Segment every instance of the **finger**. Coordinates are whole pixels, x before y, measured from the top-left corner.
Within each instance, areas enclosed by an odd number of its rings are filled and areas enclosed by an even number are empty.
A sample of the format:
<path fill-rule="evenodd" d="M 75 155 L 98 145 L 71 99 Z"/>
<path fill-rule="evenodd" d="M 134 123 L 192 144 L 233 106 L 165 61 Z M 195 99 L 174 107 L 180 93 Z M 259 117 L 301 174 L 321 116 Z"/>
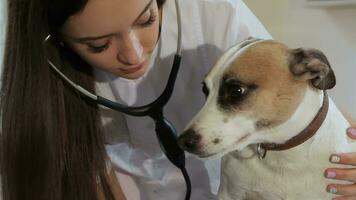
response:
<path fill-rule="evenodd" d="M 332 154 L 329 159 L 331 163 L 343 164 L 356 166 L 356 152 L 352 152 L 354 153 L 346 153 L 336 154 Z"/>
<path fill-rule="evenodd" d="M 356 125 L 353 127 L 351 127 L 347 129 L 347 134 L 350 138 L 355 139 L 356 139 Z"/>
<path fill-rule="evenodd" d="M 327 186 L 327 191 L 330 193 L 340 195 L 351 196 L 355 196 L 356 194 L 356 185 L 354 184 L 331 184 Z"/>
<path fill-rule="evenodd" d="M 348 169 L 344 168 L 329 168 L 325 170 L 324 175 L 327 178 L 331 179 L 344 180 L 349 181 L 356 182 L 356 169 L 352 168 Z"/>

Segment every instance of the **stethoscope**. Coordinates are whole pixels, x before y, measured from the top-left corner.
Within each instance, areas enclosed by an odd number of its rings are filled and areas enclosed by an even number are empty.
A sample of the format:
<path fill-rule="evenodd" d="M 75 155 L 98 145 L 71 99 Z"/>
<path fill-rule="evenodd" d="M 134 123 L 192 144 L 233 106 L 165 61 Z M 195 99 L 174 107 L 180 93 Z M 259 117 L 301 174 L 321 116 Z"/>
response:
<path fill-rule="evenodd" d="M 185 167 L 185 155 L 183 150 L 177 145 L 177 133 L 173 125 L 164 117 L 163 112 L 164 107 L 171 97 L 174 87 L 175 82 L 179 69 L 181 58 L 181 47 L 182 41 L 181 34 L 182 34 L 180 10 L 178 0 L 175 0 L 176 11 L 177 15 L 178 37 L 177 49 L 174 58 L 172 67 L 166 87 L 160 96 L 153 102 L 143 106 L 135 107 L 126 106 L 124 105 L 94 94 L 81 87 L 73 82 L 66 76 L 48 59 L 47 60 L 52 69 L 65 81 L 82 94 L 97 102 L 99 104 L 114 110 L 133 116 L 150 116 L 155 122 L 155 130 L 161 148 L 163 152 L 170 161 L 172 163 L 181 170 L 185 180 L 187 189 L 186 193 L 185 200 L 189 200 L 191 192 L 191 185 L 189 177 Z M 49 35 L 45 38 L 44 43 L 51 39 L 51 35 Z"/>

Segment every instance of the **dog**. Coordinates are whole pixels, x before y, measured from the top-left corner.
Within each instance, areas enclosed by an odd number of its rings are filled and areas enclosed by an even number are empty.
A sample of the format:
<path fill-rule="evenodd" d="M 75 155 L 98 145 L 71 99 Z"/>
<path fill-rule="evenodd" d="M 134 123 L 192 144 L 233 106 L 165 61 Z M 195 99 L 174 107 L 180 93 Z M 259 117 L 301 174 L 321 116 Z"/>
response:
<path fill-rule="evenodd" d="M 221 157 L 221 180 L 218 195 L 219 200 L 322 200 L 331 199 L 334 195 L 325 191 L 326 185 L 330 183 L 346 183 L 341 181 L 326 179 L 323 175 L 325 168 L 338 166 L 329 162 L 329 157 L 332 153 L 351 152 L 356 151 L 356 144 L 343 133 L 350 125 L 328 96 L 326 90 L 333 88 L 336 83 L 335 76 L 325 55 L 320 50 L 299 48 L 295 49 L 288 48 L 285 44 L 272 40 L 266 40 L 251 38 L 228 49 L 219 59 L 205 78 L 203 84 L 203 91 L 206 96 L 206 103 L 191 121 L 178 139 L 178 143 L 181 148 L 202 158 L 214 158 Z"/>

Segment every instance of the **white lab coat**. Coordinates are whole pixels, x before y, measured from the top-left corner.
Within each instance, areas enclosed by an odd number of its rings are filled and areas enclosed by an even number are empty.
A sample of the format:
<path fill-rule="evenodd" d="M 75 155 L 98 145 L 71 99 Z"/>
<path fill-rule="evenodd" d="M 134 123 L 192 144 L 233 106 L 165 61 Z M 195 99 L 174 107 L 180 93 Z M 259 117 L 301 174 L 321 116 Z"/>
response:
<path fill-rule="evenodd" d="M 165 108 L 165 115 L 175 126 L 179 134 L 204 103 L 204 98 L 201 88 L 201 83 L 205 76 L 224 50 L 250 36 L 265 38 L 271 37 L 262 25 L 241 0 L 179 0 L 182 17 L 182 60 L 173 95 Z M 184 180 L 179 170 L 170 163 L 162 153 L 156 139 L 153 121 L 148 117 L 132 117 L 101 107 L 101 116 L 108 142 L 107 151 L 115 168 L 121 185 L 128 200 L 183 200 L 186 192 Z M 144 105 L 157 98 L 163 90 L 170 72 L 177 43 L 177 29 L 175 5 L 174 0 L 167 0 L 163 8 L 163 15 L 161 36 L 152 56 L 151 62 L 146 74 L 137 80 L 128 80 L 114 76 L 96 69 L 97 93 L 102 96 L 128 105 Z M 202 161 L 187 153 L 186 166 L 192 182 L 192 193 L 191 200 L 215 200 L 220 177 L 220 160 Z"/>

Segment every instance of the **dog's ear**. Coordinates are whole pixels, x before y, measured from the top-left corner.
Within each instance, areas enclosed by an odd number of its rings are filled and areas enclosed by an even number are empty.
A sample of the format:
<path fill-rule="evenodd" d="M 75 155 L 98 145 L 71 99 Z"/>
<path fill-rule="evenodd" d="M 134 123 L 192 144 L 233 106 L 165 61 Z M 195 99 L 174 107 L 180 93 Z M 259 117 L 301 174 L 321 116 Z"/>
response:
<path fill-rule="evenodd" d="M 300 48 L 296 49 L 290 49 L 290 70 L 294 76 L 295 76 L 299 79 L 306 80 L 310 81 L 313 86 L 321 90 L 325 90 L 333 88 L 335 86 L 336 82 L 335 74 L 331 68 L 329 63 L 325 55 L 321 51 L 314 49 L 305 49 Z"/>

